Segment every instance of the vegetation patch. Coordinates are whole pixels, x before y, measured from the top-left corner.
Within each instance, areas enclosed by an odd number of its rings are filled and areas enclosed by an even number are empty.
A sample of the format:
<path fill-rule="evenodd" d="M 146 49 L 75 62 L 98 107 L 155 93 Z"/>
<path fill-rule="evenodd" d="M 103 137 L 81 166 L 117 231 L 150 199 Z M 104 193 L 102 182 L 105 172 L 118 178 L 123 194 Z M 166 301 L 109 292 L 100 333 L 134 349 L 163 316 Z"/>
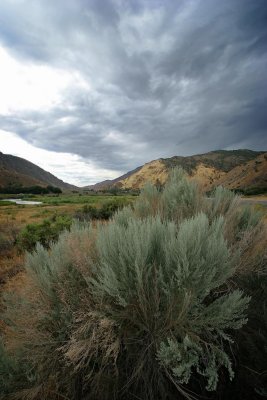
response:
<path fill-rule="evenodd" d="M 255 195 L 266 194 L 267 192 L 267 188 L 265 187 L 261 187 L 257 186 L 255 187 L 251 187 L 244 189 L 239 189 L 241 188 L 236 189 L 232 189 L 237 193 L 239 193 L 246 196 L 251 196 Z"/>
<path fill-rule="evenodd" d="M 125 198 L 118 198 L 120 199 L 107 200 L 101 203 L 98 207 L 86 204 L 84 205 L 82 209 L 77 211 L 75 214 L 75 218 L 79 219 L 80 220 L 107 220 L 111 218 L 114 214 L 117 211 L 125 206 L 125 205 L 129 204 L 129 201 Z"/>
<path fill-rule="evenodd" d="M 177 167 L 182 167 L 185 171 L 191 175 L 192 173 L 200 163 L 202 163 L 207 166 L 218 169 L 225 172 L 228 172 L 235 167 L 241 164 L 243 164 L 256 158 L 257 155 L 265 153 L 263 152 L 257 152 L 250 150 L 233 150 L 229 151 L 223 150 L 217 150 L 205 154 L 190 156 L 186 157 L 176 156 L 170 158 L 162 159 L 163 163 L 165 164 L 168 169 Z"/>
<path fill-rule="evenodd" d="M 62 231 L 66 229 L 70 229 L 72 221 L 70 217 L 64 215 L 60 216 L 55 215 L 49 219 L 45 219 L 42 223 L 38 223 L 28 224 L 21 230 L 17 237 L 16 242 L 17 248 L 21 251 L 32 251 L 35 247 L 38 242 L 46 248 L 48 248 L 53 242 L 57 241 L 59 235 Z"/>
<path fill-rule="evenodd" d="M 74 222 L 69 231 L 65 229 L 51 245 L 37 243 L 34 251 L 28 254 L 26 264 L 28 284 L 20 298 L 11 294 L 5 296 L 3 317 L 9 333 L 8 338 L 3 337 L 0 353 L 0 376 L 3 398 L 43 400 L 69 399 L 73 400 L 146 399 L 172 400 L 183 398 L 194 399 L 198 396 L 213 399 L 251 399 L 264 393 L 267 325 L 266 312 L 266 232 L 259 213 L 241 205 L 236 194 L 218 187 L 209 199 L 203 196 L 194 182 L 188 181 L 181 170 L 176 170 L 162 191 L 150 185 L 146 186 L 134 204 L 116 211 L 110 221 Z M 88 213 L 96 212 L 89 208 Z"/>
<path fill-rule="evenodd" d="M 0 206 L 10 206 L 15 205 L 15 203 L 7 200 L 0 200 Z"/>
<path fill-rule="evenodd" d="M 27 186 L 15 185 L 11 185 L 4 187 L 0 187 L 0 193 L 5 194 L 46 194 L 51 193 L 58 194 L 63 192 L 60 188 L 49 185 L 45 187 L 37 185 L 26 187 Z"/>

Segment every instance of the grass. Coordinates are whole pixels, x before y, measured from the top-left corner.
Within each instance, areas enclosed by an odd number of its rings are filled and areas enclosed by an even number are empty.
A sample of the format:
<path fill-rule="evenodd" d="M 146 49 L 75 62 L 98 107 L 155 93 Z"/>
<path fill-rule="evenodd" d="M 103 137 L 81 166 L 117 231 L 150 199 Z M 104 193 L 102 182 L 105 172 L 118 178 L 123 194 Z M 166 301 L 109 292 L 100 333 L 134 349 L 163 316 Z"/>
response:
<path fill-rule="evenodd" d="M 38 195 L 34 197 L 23 197 L 24 200 L 29 200 L 40 201 L 44 204 L 58 205 L 69 204 L 86 204 L 97 205 L 105 200 L 122 200 L 120 199 L 131 201 L 136 197 L 129 195 L 120 195 L 116 196 L 110 195 L 97 195 L 67 194 L 62 194 L 57 196 Z"/>
<path fill-rule="evenodd" d="M 62 194 L 58 196 L 37 195 L 33 196 L 25 196 L 7 195 L 1 194 L 0 198 L 19 198 L 21 197 L 25 200 L 34 200 L 43 202 L 39 205 L 18 205 L 12 202 L 6 201 L 0 201 L 0 230 L 6 231 L 13 225 L 19 233 L 26 225 L 35 223 L 40 224 L 46 219 L 63 215 L 66 216 L 73 217 L 87 205 L 93 206 L 99 209 L 106 201 L 114 201 L 119 203 L 124 201 L 129 202 L 133 201 L 137 197 L 128 195 L 113 196 L 111 195 L 90 195 L 68 194 Z M 17 249 L 14 245 L 13 248 L 7 255 L 0 252 L 0 280 L 3 273 L 6 277 L 6 273 L 13 270 L 18 263 Z M 10 280 L 14 280 L 13 276 Z M 19 256 L 22 260 L 22 255 Z"/>
<path fill-rule="evenodd" d="M 115 201 L 122 202 L 120 201 L 131 202 L 137 197 L 129 195 L 120 195 L 116 196 L 108 195 L 90 195 L 68 194 L 64 194 L 57 196 L 52 196 L 40 195 L 32 197 L 23 197 L 24 200 L 35 200 L 43 203 L 39 205 L 16 205 L 15 203 L 7 202 L 0 202 L 1 206 L 0 215 L 0 223 L 6 220 L 7 215 L 13 215 L 18 224 L 23 220 L 34 222 L 39 222 L 45 217 L 53 215 L 55 213 L 70 215 L 74 214 L 83 205 L 87 204 L 99 207 L 106 201 Z"/>
<path fill-rule="evenodd" d="M 7 200 L 1 200 L 0 203 L 0 207 L 7 206 L 11 206 L 16 204 L 12 202 Z"/>
<path fill-rule="evenodd" d="M 263 218 L 263 219 L 265 222 L 266 224 L 267 222 L 267 206 L 265 206 L 261 204 L 257 204 L 253 206 L 255 207 L 253 208 L 257 211 L 258 211 L 262 214 Z"/>

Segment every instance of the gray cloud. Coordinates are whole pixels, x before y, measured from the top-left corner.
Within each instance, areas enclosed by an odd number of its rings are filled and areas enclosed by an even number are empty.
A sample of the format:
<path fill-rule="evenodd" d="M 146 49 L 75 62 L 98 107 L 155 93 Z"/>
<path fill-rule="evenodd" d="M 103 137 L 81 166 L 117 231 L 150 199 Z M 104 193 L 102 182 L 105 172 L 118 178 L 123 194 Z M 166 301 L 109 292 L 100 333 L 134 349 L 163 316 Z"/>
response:
<path fill-rule="evenodd" d="M 94 162 L 100 167 L 120 171 L 126 171 L 154 158 L 200 153 L 220 148 L 242 148 L 261 149 L 266 148 L 266 127 L 267 7 L 266 0 L 229 0 L 183 1 L 179 2 L 152 0 L 142 1 L 54 0 L 22 0 L 15 2 L 2 0 L 0 7 L 0 40 L 18 59 L 78 72 L 92 88 L 71 88 L 65 91 L 62 103 L 49 110 L 30 111 L 0 117 L 0 127 L 17 133 L 31 143 L 49 150 L 74 153 Z"/>

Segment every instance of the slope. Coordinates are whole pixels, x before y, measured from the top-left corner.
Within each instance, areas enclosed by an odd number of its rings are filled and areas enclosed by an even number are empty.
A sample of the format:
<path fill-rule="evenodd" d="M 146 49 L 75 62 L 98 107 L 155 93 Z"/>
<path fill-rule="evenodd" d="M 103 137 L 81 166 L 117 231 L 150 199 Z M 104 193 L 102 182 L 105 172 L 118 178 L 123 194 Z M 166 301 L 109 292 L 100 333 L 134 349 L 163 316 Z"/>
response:
<path fill-rule="evenodd" d="M 35 185 L 45 186 L 50 185 L 58 187 L 64 190 L 76 188 L 74 186 L 64 182 L 53 175 L 34 164 L 22 158 L 16 156 L 4 154 L 0 152 L 0 186 L 5 187 L 5 186 L 14 185 L 28 186 Z"/>
<path fill-rule="evenodd" d="M 265 154 L 261 154 L 253 160 L 250 161 L 234 168 L 230 171 L 216 183 L 219 184 L 230 189 L 246 189 L 246 190 L 259 188 L 263 188 L 267 189 L 267 153 L 263 153 Z"/>
<path fill-rule="evenodd" d="M 195 179 L 201 184 L 204 190 L 209 190 L 220 182 L 223 182 L 224 177 L 233 169 L 249 162 L 253 163 L 256 158 L 264 154 L 264 152 L 260 152 L 244 149 L 246 150 L 218 150 L 207 153 L 185 157 L 180 156 L 176 156 L 169 158 L 163 158 L 149 162 L 140 167 L 136 170 L 130 172 L 112 181 L 108 181 L 108 186 L 105 181 L 90 187 L 96 191 L 100 186 L 103 190 L 114 186 L 124 189 L 140 189 L 149 181 L 154 184 L 163 185 L 168 178 L 169 173 L 172 168 L 179 166 L 183 168 L 188 174 L 190 179 Z M 250 173 L 252 182 L 254 174 Z"/>

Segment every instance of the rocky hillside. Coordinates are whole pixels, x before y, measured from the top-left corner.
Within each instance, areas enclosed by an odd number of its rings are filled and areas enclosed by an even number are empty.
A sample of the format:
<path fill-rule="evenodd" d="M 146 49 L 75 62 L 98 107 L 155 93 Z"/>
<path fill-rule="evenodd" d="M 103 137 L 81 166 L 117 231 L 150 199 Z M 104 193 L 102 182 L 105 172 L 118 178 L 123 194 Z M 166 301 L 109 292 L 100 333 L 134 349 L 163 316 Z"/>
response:
<path fill-rule="evenodd" d="M 10 155 L 7 155 L 0 152 L 0 187 L 4 187 L 12 185 L 19 186 L 17 185 L 26 186 L 31 186 L 36 185 L 45 186 L 50 185 L 61 188 L 62 190 L 66 190 L 75 188 L 75 186 L 69 184 L 64 182 L 53 175 L 34 164 L 22 158 Z"/>
<path fill-rule="evenodd" d="M 254 159 L 234 168 L 225 175 L 221 177 L 217 183 L 222 185 L 230 189 L 238 189 L 261 188 L 267 188 L 267 153 L 261 154 Z"/>
<path fill-rule="evenodd" d="M 92 186 L 93 190 L 106 189 L 113 187 L 118 187 L 124 189 L 139 189 L 143 187 L 145 183 L 149 181 L 154 184 L 163 185 L 166 181 L 170 171 L 173 167 L 180 166 L 188 173 L 190 179 L 195 179 L 200 183 L 204 190 L 208 191 L 218 184 L 222 184 L 230 188 L 244 188 L 253 187 L 259 185 L 267 188 L 266 173 L 266 153 L 249 150 L 233 150 L 229 151 L 223 150 L 219 150 L 203 154 L 185 157 L 177 156 L 170 158 L 163 159 L 163 158 L 149 162 L 133 171 L 112 181 L 105 182 Z M 242 179 L 240 177 L 241 171 L 243 172 Z"/>

